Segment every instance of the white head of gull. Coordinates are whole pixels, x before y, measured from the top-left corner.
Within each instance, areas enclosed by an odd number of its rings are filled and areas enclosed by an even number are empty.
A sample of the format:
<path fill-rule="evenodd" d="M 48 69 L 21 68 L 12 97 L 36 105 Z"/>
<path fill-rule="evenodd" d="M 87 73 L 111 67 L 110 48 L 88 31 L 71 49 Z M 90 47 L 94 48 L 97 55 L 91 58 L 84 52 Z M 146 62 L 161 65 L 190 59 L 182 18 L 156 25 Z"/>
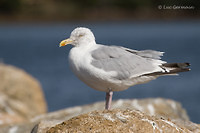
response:
<path fill-rule="evenodd" d="M 96 44 L 94 35 L 93 34 L 90 29 L 82 27 L 79 27 L 72 31 L 70 38 L 62 41 L 60 44 L 60 46 L 65 46 L 67 44 L 71 44 L 76 47 L 88 45 Z"/>
<path fill-rule="evenodd" d="M 131 86 L 138 84 L 146 83 L 160 76 L 167 75 L 175 75 L 179 72 L 189 71 L 189 63 L 167 63 L 161 60 L 162 52 L 151 50 L 144 50 L 140 51 L 127 48 L 119 46 L 109 46 L 98 44 L 96 44 L 94 35 L 89 28 L 80 27 L 73 30 L 71 34 L 70 38 L 64 40 L 60 43 L 60 47 L 69 44 L 75 46 L 70 50 L 69 57 L 69 63 L 72 70 L 76 76 L 86 84 L 92 88 L 97 90 L 106 92 L 106 100 L 105 109 L 110 109 L 112 99 L 113 91 L 121 91 L 127 89 Z"/>

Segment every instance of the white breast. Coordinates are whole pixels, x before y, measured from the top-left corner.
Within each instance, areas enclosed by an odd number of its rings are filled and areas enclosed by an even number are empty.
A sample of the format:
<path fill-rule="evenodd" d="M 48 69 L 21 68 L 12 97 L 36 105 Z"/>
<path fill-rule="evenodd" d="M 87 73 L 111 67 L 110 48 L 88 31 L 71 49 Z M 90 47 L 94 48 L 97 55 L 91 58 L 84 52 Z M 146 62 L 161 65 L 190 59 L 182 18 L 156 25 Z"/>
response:
<path fill-rule="evenodd" d="M 117 73 L 113 71 L 107 72 L 106 72 L 103 70 L 95 67 L 91 65 L 92 58 L 90 52 L 91 51 L 97 48 L 97 45 L 96 47 L 84 48 L 86 49 L 79 47 L 75 47 L 70 50 L 69 57 L 69 63 L 72 70 L 77 77 L 89 86 L 94 89 L 101 91 L 106 91 L 111 88 L 115 88 L 117 92 L 118 89 L 123 90 L 124 88 L 125 87 L 121 88 L 123 86 L 119 86 L 119 82 L 115 80 L 112 79 L 112 77 L 115 77 Z"/>

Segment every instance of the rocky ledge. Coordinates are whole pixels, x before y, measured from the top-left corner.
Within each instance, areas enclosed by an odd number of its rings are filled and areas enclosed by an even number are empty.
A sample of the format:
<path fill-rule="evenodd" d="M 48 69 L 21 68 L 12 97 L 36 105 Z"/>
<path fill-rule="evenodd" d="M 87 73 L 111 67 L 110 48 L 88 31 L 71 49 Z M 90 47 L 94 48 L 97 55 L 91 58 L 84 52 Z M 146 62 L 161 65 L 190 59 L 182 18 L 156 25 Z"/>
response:
<path fill-rule="evenodd" d="M 95 111 L 89 113 L 83 114 L 72 118 L 57 125 L 52 127 L 45 132 L 48 133 L 67 133 L 71 132 L 75 133 L 80 132 L 88 133 L 89 132 L 110 133 L 158 133 L 179 133 L 184 132 L 182 133 L 198 132 L 200 131 L 199 129 L 191 130 L 191 128 L 184 125 L 184 123 L 180 122 L 174 122 L 170 119 L 158 118 L 154 116 L 150 116 L 146 114 L 136 110 L 122 110 L 117 109 L 113 110 Z M 42 133 L 41 131 L 37 133 Z"/>
<path fill-rule="evenodd" d="M 69 108 L 39 116 L 31 120 L 40 123 L 33 129 L 32 133 L 56 133 L 79 132 L 105 132 L 103 133 L 112 132 L 125 132 L 129 133 L 133 132 L 142 133 L 154 133 L 158 132 L 167 133 L 185 133 L 189 132 L 196 133 L 200 133 L 200 125 L 190 122 L 188 116 L 186 112 L 181 106 L 181 104 L 172 100 L 159 98 L 150 99 L 142 99 L 140 100 L 136 99 L 122 100 L 118 100 L 113 102 L 113 110 L 102 110 L 104 107 L 104 102 L 98 102 L 90 105 L 80 106 Z"/>

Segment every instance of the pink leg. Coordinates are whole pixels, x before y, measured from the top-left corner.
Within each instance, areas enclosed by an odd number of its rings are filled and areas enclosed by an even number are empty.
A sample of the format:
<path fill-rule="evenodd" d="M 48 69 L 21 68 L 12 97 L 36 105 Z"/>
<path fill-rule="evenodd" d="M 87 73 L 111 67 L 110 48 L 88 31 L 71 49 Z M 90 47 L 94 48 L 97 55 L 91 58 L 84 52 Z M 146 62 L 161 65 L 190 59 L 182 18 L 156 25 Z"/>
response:
<path fill-rule="evenodd" d="M 106 100 L 105 109 L 109 110 L 110 108 L 111 110 L 111 105 L 113 92 L 111 91 L 107 92 L 106 93 Z"/>

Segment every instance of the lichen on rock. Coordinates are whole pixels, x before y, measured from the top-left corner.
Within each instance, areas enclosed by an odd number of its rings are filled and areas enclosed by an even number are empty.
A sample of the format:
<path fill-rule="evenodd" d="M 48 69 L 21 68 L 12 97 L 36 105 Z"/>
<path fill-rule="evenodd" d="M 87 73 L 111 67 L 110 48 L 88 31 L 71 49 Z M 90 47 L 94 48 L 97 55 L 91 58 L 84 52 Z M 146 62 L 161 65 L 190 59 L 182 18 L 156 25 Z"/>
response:
<path fill-rule="evenodd" d="M 74 117 L 55 126 L 46 131 L 46 133 L 59 133 L 80 132 L 96 132 L 111 133 L 109 132 L 118 133 L 124 132 L 127 133 L 135 133 L 133 132 L 142 133 L 155 133 L 159 132 L 166 133 L 178 133 L 183 132 L 188 133 L 193 132 L 182 125 L 178 125 L 174 122 L 168 119 L 168 120 L 162 118 L 158 118 L 153 116 L 150 116 L 146 114 L 139 111 L 133 110 L 125 110 L 115 109 L 113 110 L 95 111 L 77 116 L 78 117 Z"/>

